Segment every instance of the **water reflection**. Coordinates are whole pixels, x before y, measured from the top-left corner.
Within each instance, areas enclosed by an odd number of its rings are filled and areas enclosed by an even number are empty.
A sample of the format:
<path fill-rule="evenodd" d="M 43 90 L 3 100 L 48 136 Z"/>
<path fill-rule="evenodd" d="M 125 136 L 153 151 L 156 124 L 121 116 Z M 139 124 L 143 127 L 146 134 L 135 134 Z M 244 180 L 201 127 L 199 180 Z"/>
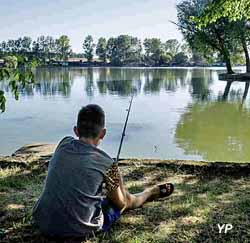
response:
<path fill-rule="evenodd" d="M 184 149 L 185 154 L 194 154 L 201 155 L 205 160 L 214 161 L 250 161 L 250 149 L 249 151 L 250 142 L 249 138 L 250 132 L 249 123 L 250 125 L 250 108 L 248 104 L 244 105 L 249 91 L 249 82 L 244 82 L 244 91 L 237 86 L 233 86 L 235 82 L 227 81 L 223 92 L 219 91 L 216 99 L 213 99 L 211 95 L 212 92 L 209 87 L 211 85 L 211 81 L 207 82 L 199 82 L 199 77 L 196 81 L 192 77 L 192 88 L 198 87 L 195 97 L 199 99 L 188 106 L 188 108 L 181 118 L 176 128 L 175 135 L 176 142 L 180 148 Z"/>
<path fill-rule="evenodd" d="M 61 95 L 65 97 L 69 97 L 71 91 L 71 87 L 73 84 L 75 76 L 75 72 L 69 72 L 69 70 L 65 69 L 53 69 L 47 68 L 45 69 L 36 69 L 34 73 L 35 75 L 35 84 L 30 85 L 26 85 L 25 88 L 20 87 L 19 90 L 21 96 L 33 96 L 39 94 L 43 96 L 50 96 Z M 10 92 L 10 88 L 7 84 L 7 81 L 3 81 L 5 82 L 2 82 L 2 86 L 0 88 L 7 92 L 7 93 Z"/>
<path fill-rule="evenodd" d="M 198 103 L 192 104 L 182 116 L 176 128 L 175 136 L 177 144 L 184 150 L 186 154 L 195 154 L 200 155 L 205 159 L 211 161 L 249 161 L 250 157 L 250 149 L 249 151 L 250 143 L 250 130 L 249 126 L 250 122 L 250 109 L 247 107 L 243 107 L 236 103 L 222 102 L 210 102 L 206 103 Z"/>
<path fill-rule="evenodd" d="M 1 122 L 0 132 L 5 139 L 0 144 L 0 154 L 4 151 L 13 152 L 14 148 L 21 146 L 25 143 L 45 141 L 55 142 L 70 131 L 76 113 L 80 105 L 92 102 L 102 105 L 107 113 L 109 133 L 104 145 L 108 152 L 115 152 L 123 125 L 124 115 L 121 111 L 126 109 L 128 104 L 128 98 L 132 93 L 136 95 L 135 104 L 128 129 L 131 135 L 128 142 L 124 148 L 124 157 L 137 157 L 191 159 L 222 160 L 250 160 L 250 155 L 246 148 L 250 145 L 246 137 L 250 135 L 248 127 L 250 120 L 250 109 L 247 94 L 249 90 L 249 83 L 227 83 L 218 81 L 218 71 L 206 69 L 186 69 L 108 68 L 42 68 L 36 70 L 35 76 L 36 82 L 34 86 L 28 86 L 20 90 L 22 96 L 30 97 L 32 99 L 21 99 L 17 103 L 13 98 L 8 97 L 7 111 L 0 116 Z M 4 89 L 8 94 L 9 90 L 7 82 L 0 82 L 0 89 Z M 56 126 L 51 126 L 55 121 L 54 113 L 59 121 Z M 23 121 L 29 116 L 29 128 Z M 8 113 L 8 107 L 12 111 Z"/>
<path fill-rule="evenodd" d="M 73 84 L 74 76 L 74 72 L 69 72 L 66 68 L 65 70 L 61 70 L 58 72 L 53 71 L 53 69 L 48 69 L 44 70 L 38 69 L 35 74 L 36 79 L 35 90 L 38 93 L 44 96 L 53 96 L 59 94 L 66 97 L 69 97 L 71 91 L 71 87 Z"/>
<path fill-rule="evenodd" d="M 85 92 L 87 96 L 93 96 L 98 93 L 106 95 L 131 96 L 132 93 L 140 94 L 158 94 L 162 91 L 172 92 L 176 92 L 178 88 L 182 88 L 189 87 L 189 91 L 193 98 L 201 100 L 205 100 L 209 99 L 211 91 L 209 87 L 217 76 L 212 76 L 217 74 L 216 71 L 197 69 L 192 70 L 186 69 L 133 69 L 111 68 L 70 68 L 45 68 L 43 69 L 37 69 L 35 73 L 36 81 L 35 86 L 29 85 L 24 88 L 25 89 L 20 88 L 20 92 L 22 96 L 33 96 L 37 94 L 44 96 L 53 96 L 60 95 L 64 97 L 70 97 L 71 93 L 71 89 L 76 79 L 81 79 L 84 84 L 84 90 L 81 92 Z M 7 92 L 10 92 L 6 82 L 3 82 L 0 87 Z"/>
<path fill-rule="evenodd" d="M 158 69 L 154 70 L 146 70 L 144 77 L 145 83 L 144 89 L 144 93 L 158 93 L 162 90 L 175 92 L 178 86 L 186 86 L 189 82 L 190 75 L 190 71 L 183 69 L 179 70 L 175 69 L 171 70 Z"/>
<path fill-rule="evenodd" d="M 231 100 L 235 99 L 242 100 L 242 103 L 243 105 L 247 97 L 249 91 L 250 81 L 249 82 L 245 82 L 245 86 L 243 94 L 242 94 L 241 90 L 236 90 L 238 91 L 232 90 L 230 93 L 230 90 L 232 86 L 233 82 L 232 81 L 228 81 L 227 83 L 223 94 L 221 98 L 219 95 L 219 101 L 220 99 L 224 101 L 228 100 L 229 95 Z M 241 97 L 242 95 L 242 99 Z"/>
<path fill-rule="evenodd" d="M 191 89 L 190 91 L 193 98 L 197 100 L 207 100 L 211 99 L 211 92 L 212 92 L 209 87 L 213 82 L 216 77 L 213 77 L 214 73 L 211 70 L 201 74 L 202 71 L 200 70 L 194 70 L 191 75 Z"/>
<path fill-rule="evenodd" d="M 133 86 L 133 84 L 132 80 L 116 80 L 114 81 L 98 81 L 97 83 L 99 90 L 100 93 L 103 94 L 108 94 L 106 93 L 112 94 L 116 94 L 120 96 L 128 96 L 132 94 L 134 90 L 134 93 L 137 93 L 140 88 L 140 85 L 139 87 Z"/>

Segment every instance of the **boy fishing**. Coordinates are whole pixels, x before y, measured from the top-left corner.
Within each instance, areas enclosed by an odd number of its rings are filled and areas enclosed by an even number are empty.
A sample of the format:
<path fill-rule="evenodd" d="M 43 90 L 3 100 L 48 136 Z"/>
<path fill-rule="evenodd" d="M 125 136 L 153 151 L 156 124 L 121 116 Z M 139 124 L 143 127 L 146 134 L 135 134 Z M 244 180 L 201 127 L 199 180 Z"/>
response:
<path fill-rule="evenodd" d="M 118 161 L 114 161 L 108 154 L 98 148 L 101 141 L 105 136 L 106 132 L 105 123 L 105 115 L 103 109 L 97 105 L 91 104 L 84 107 L 79 111 L 77 119 L 77 124 L 74 128 L 74 132 L 78 139 L 71 137 L 65 137 L 58 145 L 49 163 L 48 173 L 42 194 L 33 209 L 33 217 L 36 224 L 42 233 L 48 236 L 55 237 L 88 237 L 96 232 L 107 231 L 116 220 L 120 217 L 123 212 L 140 207 L 145 203 L 159 198 L 166 197 L 172 194 L 174 187 L 171 183 L 167 183 L 148 188 L 142 192 L 137 194 L 132 194 L 127 191 L 124 185 L 123 180 L 118 167 Z M 102 187 L 105 183 L 105 195 Z M 125 125 L 123 136 L 125 131 Z M 117 157 L 119 158 L 119 152 Z"/>

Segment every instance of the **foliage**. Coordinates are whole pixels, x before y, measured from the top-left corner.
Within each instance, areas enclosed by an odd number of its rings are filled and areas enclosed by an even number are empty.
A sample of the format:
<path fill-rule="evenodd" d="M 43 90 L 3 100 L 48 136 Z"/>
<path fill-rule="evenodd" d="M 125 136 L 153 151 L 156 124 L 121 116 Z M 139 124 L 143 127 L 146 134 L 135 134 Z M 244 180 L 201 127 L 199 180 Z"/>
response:
<path fill-rule="evenodd" d="M 2 41 L 0 44 L 0 57 L 3 57 L 7 55 L 15 55 L 19 59 L 23 59 L 27 58 L 30 61 L 36 61 L 37 63 L 42 62 L 40 63 L 46 64 L 48 60 L 55 58 L 56 59 L 66 60 L 71 53 L 70 46 L 70 41 L 68 37 L 64 35 L 55 40 L 52 36 L 47 36 L 41 35 L 37 39 L 33 41 L 30 37 L 24 36 L 22 39 L 21 37 L 15 40 L 11 39 L 7 41 Z M 23 60 L 20 60 L 20 64 L 22 64 Z"/>
<path fill-rule="evenodd" d="M 194 22 L 200 30 L 208 27 L 212 25 L 217 25 L 222 22 L 226 22 L 229 27 L 229 40 L 230 44 L 235 46 L 234 50 L 231 54 L 231 58 L 234 63 L 238 63 L 242 62 L 242 57 L 241 53 L 244 52 L 247 72 L 250 72 L 250 56 L 249 52 L 250 32 L 249 28 L 250 10 L 250 1 L 240 0 L 231 1 L 225 0 L 211 0 L 207 1 L 199 15 L 190 16 L 190 21 L 194 21 Z M 237 46 L 234 45 L 237 43 Z"/>
<path fill-rule="evenodd" d="M 174 39 L 169 39 L 169 41 L 168 39 L 164 45 L 165 50 L 172 58 L 176 55 L 177 55 L 180 49 L 181 45 L 178 40 Z"/>
<path fill-rule="evenodd" d="M 23 54 L 31 51 L 31 46 L 32 40 L 30 37 L 24 36 L 22 39 L 21 37 L 15 40 L 13 40 L 11 39 L 6 42 L 7 41 L 3 41 L 0 45 L 0 53 L 6 53 L 4 52 L 13 53 L 18 53 Z"/>
<path fill-rule="evenodd" d="M 60 49 L 59 44 L 60 46 L 62 42 L 61 41 L 57 41 L 53 39 L 53 37 L 49 36 L 39 36 L 36 41 L 33 42 L 33 53 L 38 57 L 43 60 L 44 64 L 46 61 L 46 60 L 51 58 L 55 56 Z"/>
<path fill-rule="evenodd" d="M 134 37 L 127 35 L 121 35 L 116 38 L 109 38 L 109 39 L 107 43 L 107 56 L 111 63 L 115 65 L 123 65 L 128 63 L 139 62 L 140 62 L 142 49 L 140 40 L 136 37 Z"/>
<path fill-rule="evenodd" d="M 99 56 L 100 59 L 104 62 L 106 62 L 107 58 L 107 42 L 105 38 L 101 37 L 102 38 L 99 38 L 96 48 L 96 55 Z"/>
<path fill-rule="evenodd" d="M 56 40 L 56 44 L 58 53 L 60 58 L 63 60 L 67 60 L 69 56 L 71 51 L 70 48 L 71 48 L 70 44 L 70 40 L 68 36 L 64 35 L 63 35 L 59 37 L 60 38 Z"/>
<path fill-rule="evenodd" d="M 75 58 L 86 58 L 90 64 L 92 61 L 95 53 L 103 63 L 119 66 L 128 65 L 142 65 L 151 66 L 172 65 L 174 57 L 179 53 L 182 52 L 191 59 L 192 51 L 187 43 L 182 43 L 175 39 L 171 39 L 164 42 L 156 38 L 148 39 L 150 38 L 145 39 L 143 43 L 139 38 L 127 35 L 122 35 L 106 39 L 101 36 L 95 45 L 93 38 L 90 35 L 85 38 L 83 45 L 84 53 L 74 53 L 70 48 L 70 38 L 64 35 L 55 40 L 52 36 L 47 36 L 41 35 L 34 41 L 29 37 L 21 37 L 16 40 L 1 41 L 0 46 L 0 58 L 13 55 L 17 57 L 19 66 L 25 61 L 31 62 L 35 62 L 39 65 L 45 65 L 58 62 L 65 61 L 70 57 Z M 188 59 L 185 65 L 189 63 Z"/>
<path fill-rule="evenodd" d="M 116 42 L 116 38 L 112 37 L 108 39 L 107 46 L 107 57 L 111 63 L 116 63 L 116 50 L 117 46 Z"/>
<path fill-rule="evenodd" d="M 5 65 L 5 66 L 7 69 L 11 68 L 9 69 L 13 68 L 11 69 L 16 69 L 18 64 L 18 58 L 15 56 L 6 56 L 5 58 L 4 56 L 4 60 L 3 58 Z"/>
<path fill-rule="evenodd" d="M 248 0 L 210 0 L 208 4 L 199 18 L 196 19 L 201 27 L 203 27 L 213 23 L 215 23 L 219 20 L 223 18 L 228 18 L 232 21 L 250 20 L 250 1 Z"/>
<path fill-rule="evenodd" d="M 19 90 L 23 88 L 28 84 L 30 84 L 34 83 L 34 76 L 31 70 L 31 68 L 35 67 L 36 63 L 29 63 L 25 61 L 23 61 L 23 69 L 21 70 L 20 71 L 17 67 L 17 58 L 14 56 L 8 56 L 3 60 L 5 60 L 5 64 L 3 68 L 1 69 L 0 70 L 0 81 L 5 80 L 9 81 L 9 85 L 11 89 L 11 91 L 17 101 L 18 97 L 19 99 Z M 6 99 L 5 94 L 3 90 L 0 90 L 0 109 L 3 113 L 4 112 L 6 108 Z"/>
<path fill-rule="evenodd" d="M 85 59 L 86 57 L 89 63 L 90 62 L 93 60 L 94 53 L 94 49 L 95 45 L 93 41 L 93 37 L 90 35 L 88 35 L 85 39 L 83 45 L 84 55 Z"/>
<path fill-rule="evenodd" d="M 203 55 L 207 60 L 211 59 L 215 54 L 221 57 L 224 62 L 226 63 L 228 72 L 233 73 L 231 59 L 231 55 L 238 51 L 239 44 L 237 40 L 232 37 L 232 32 L 233 24 L 226 19 L 220 19 L 217 23 L 212 23 L 200 29 L 198 25 L 194 18 L 195 17 L 199 17 L 206 7 L 209 2 L 208 0 L 184 0 L 177 5 L 178 17 L 178 25 L 190 47 Z"/>
<path fill-rule="evenodd" d="M 188 57 L 185 53 L 181 52 L 180 52 L 176 54 L 172 60 L 173 63 L 177 65 L 185 65 L 188 61 Z"/>
<path fill-rule="evenodd" d="M 144 40 L 145 54 L 147 59 L 151 59 L 154 63 L 155 65 L 159 65 L 161 61 L 161 57 L 163 56 L 164 52 L 164 45 L 162 44 L 160 39 L 156 38 L 150 38 L 152 39 L 147 38 Z"/>

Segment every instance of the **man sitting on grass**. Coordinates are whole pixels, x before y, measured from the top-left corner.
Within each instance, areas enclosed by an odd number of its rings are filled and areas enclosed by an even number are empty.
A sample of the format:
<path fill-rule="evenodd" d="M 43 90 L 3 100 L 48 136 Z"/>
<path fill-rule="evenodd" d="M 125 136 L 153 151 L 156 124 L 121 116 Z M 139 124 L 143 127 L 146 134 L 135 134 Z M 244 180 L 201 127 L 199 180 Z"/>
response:
<path fill-rule="evenodd" d="M 50 161 L 46 181 L 43 192 L 33 208 L 33 217 L 36 224 L 42 233 L 48 236 L 55 237 L 85 237 L 93 234 L 93 232 L 107 231 L 110 227 L 120 216 L 123 211 L 140 207 L 146 202 L 159 198 L 168 196 L 173 192 L 174 188 L 171 183 L 162 184 L 149 188 L 138 194 L 131 194 L 126 190 L 116 162 L 108 155 L 103 151 L 97 148 L 106 133 L 105 124 L 105 114 L 101 107 L 92 104 L 84 107 L 79 111 L 77 122 L 77 126 L 74 127 L 74 131 L 79 140 L 72 137 L 65 137 L 58 145 Z M 106 196 L 104 196 L 103 185 L 105 185 Z"/>

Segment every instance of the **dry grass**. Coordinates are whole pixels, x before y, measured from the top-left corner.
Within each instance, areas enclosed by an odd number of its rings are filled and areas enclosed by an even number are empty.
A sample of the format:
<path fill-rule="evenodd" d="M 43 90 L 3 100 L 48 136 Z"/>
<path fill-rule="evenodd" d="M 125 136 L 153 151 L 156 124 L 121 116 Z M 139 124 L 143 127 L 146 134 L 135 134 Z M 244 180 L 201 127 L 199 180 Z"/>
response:
<path fill-rule="evenodd" d="M 222 166 L 214 171 L 208 169 L 206 163 L 197 167 L 187 163 L 182 166 L 173 162 L 164 164 L 156 162 L 152 164 L 138 161 L 124 161 L 121 165 L 126 184 L 131 192 L 138 192 L 143 188 L 162 181 L 169 181 L 174 183 L 176 188 L 174 195 L 167 199 L 148 203 L 144 207 L 126 213 L 113 227 L 110 235 L 100 235 L 86 242 L 90 243 L 105 242 L 140 243 L 146 242 L 171 243 L 177 242 L 188 243 L 196 242 L 227 243 L 239 243 L 250 242 L 250 189 L 249 166 L 242 171 L 235 169 L 226 169 Z M 34 203 L 41 192 L 46 172 L 46 166 L 43 166 L 44 161 L 34 157 L 25 166 L 21 164 L 12 166 L 11 161 L 0 170 L 0 242 L 53 242 L 43 238 L 31 222 L 31 210 Z M 217 224 L 230 223 L 235 227 L 227 234 L 219 234 Z"/>

